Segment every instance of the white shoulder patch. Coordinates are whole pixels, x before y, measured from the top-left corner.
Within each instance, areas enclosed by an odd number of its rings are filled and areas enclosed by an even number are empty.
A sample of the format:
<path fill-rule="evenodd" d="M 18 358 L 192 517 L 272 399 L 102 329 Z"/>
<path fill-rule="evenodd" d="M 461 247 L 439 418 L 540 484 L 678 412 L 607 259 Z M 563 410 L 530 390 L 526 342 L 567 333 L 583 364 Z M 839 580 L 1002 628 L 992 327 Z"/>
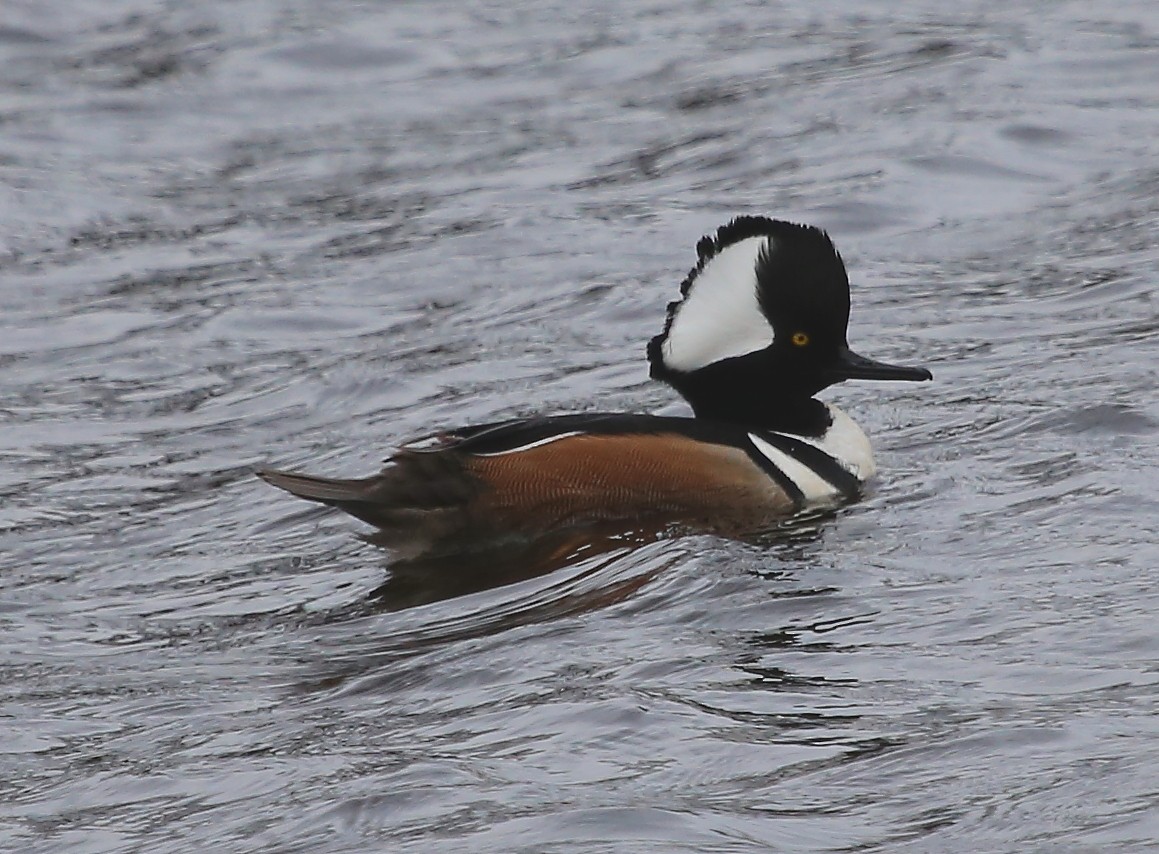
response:
<path fill-rule="evenodd" d="M 749 433 L 748 438 L 763 456 L 769 460 L 800 489 L 806 503 L 814 503 L 831 499 L 838 493 L 834 485 L 825 480 L 810 468 L 755 434 Z"/>
<path fill-rule="evenodd" d="M 663 361 L 668 368 L 684 372 L 692 371 L 721 360 L 761 350 L 773 343 L 773 331 L 761 310 L 758 300 L 756 272 L 757 258 L 769 239 L 765 235 L 745 239 L 724 248 L 706 263 L 692 283 L 687 295 L 677 309 L 661 350 Z"/>

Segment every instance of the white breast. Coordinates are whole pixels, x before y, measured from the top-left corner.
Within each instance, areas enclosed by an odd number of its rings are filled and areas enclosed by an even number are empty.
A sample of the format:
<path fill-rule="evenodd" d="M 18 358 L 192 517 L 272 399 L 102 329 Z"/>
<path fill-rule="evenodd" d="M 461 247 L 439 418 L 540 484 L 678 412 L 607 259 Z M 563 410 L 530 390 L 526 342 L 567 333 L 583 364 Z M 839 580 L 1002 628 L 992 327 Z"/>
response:
<path fill-rule="evenodd" d="M 821 450 L 863 483 L 875 474 L 876 468 L 869 440 L 855 422 L 842 409 L 826 404 L 833 423 L 822 437 L 816 438 L 786 433 L 782 434 Z M 839 496 L 839 490 L 807 465 L 755 434 L 749 434 L 749 438 L 760 453 L 768 459 L 801 490 L 807 504 L 827 502 Z"/>
<path fill-rule="evenodd" d="M 836 406 L 825 404 L 833 422 L 820 441 L 803 439 L 815 445 L 839 461 L 845 468 L 864 482 L 876 473 L 876 465 L 869 440 L 859 426 L 842 410 Z"/>

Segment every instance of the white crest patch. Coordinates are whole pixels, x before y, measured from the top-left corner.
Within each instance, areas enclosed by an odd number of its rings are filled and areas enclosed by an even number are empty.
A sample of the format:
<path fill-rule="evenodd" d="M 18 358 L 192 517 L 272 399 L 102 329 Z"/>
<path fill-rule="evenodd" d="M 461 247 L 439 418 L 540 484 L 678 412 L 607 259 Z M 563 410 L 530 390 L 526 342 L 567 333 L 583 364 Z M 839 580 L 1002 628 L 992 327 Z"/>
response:
<path fill-rule="evenodd" d="M 720 360 L 762 350 L 773 342 L 773 330 L 760 309 L 757 290 L 756 265 L 759 254 L 770 238 L 757 236 L 739 241 L 722 249 L 706 263 L 692 283 L 687 295 L 677 309 L 661 351 L 664 364 L 675 371 L 690 372 Z"/>

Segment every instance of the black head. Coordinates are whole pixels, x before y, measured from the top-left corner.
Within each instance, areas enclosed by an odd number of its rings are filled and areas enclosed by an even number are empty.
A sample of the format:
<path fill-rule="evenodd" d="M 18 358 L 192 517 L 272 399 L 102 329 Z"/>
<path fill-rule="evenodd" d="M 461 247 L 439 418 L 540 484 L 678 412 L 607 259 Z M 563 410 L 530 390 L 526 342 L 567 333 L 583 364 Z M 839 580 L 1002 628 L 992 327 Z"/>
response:
<path fill-rule="evenodd" d="M 860 357 L 849 349 L 846 338 L 850 307 L 848 276 L 841 258 L 827 234 L 818 228 L 759 217 L 738 217 L 698 243 L 698 262 L 681 284 L 681 299 L 669 304 L 665 329 L 647 346 L 652 376 L 670 384 L 687 399 L 698 416 L 766 426 L 784 425 L 794 417 L 815 417 L 821 406 L 809 399 L 825 387 L 849 379 L 929 380 L 932 375 L 925 369 L 895 366 Z"/>

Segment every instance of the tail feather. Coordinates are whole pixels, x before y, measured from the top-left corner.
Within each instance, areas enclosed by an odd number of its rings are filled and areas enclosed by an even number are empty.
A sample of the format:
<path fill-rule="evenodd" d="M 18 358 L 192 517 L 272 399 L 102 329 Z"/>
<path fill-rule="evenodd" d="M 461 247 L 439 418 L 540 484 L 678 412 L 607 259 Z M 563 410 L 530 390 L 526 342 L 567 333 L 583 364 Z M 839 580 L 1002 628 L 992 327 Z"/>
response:
<path fill-rule="evenodd" d="M 320 477 L 269 469 L 257 471 L 257 476 L 272 485 L 305 499 L 329 503 L 343 501 L 355 501 L 365 498 L 368 486 L 372 479 L 341 479 Z"/>
<path fill-rule="evenodd" d="M 461 464 L 453 455 L 438 453 L 401 453 L 392 458 L 387 468 L 377 475 L 360 479 L 338 479 L 267 469 L 255 473 L 263 480 L 298 497 L 335 507 L 382 530 L 382 536 L 391 540 L 436 540 L 463 530 L 470 524 L 469 501 L 478 492 L 479 486 L 464 474 Z"/>
<path fill-rule="evenodd" d="M 355 479 L 335 479 L 267 469 L 257 472 L 258 476 L 270 484 L 299 497 L 335 507 L 372 525 L 381 526 L 388 523 L 389 510 L 373 499 L 372 490 L 377 478 Z"/>

